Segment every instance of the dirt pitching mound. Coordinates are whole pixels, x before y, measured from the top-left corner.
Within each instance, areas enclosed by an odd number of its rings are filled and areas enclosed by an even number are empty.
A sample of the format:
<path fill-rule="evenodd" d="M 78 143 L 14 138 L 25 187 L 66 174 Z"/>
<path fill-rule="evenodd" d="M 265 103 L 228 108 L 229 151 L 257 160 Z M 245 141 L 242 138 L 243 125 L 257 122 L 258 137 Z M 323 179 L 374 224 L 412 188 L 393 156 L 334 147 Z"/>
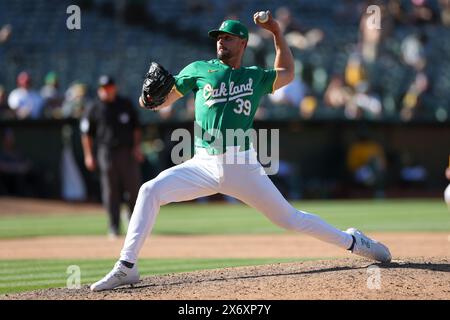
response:
<path fill-rule="evenodd" d="M 0 297 L 4 299 L 50 299 L 54 300 L 111 299 L 185 300 L 190 299 L 249 299 L 253 300 L 266 299 L 280 300 L 319 299 L 450 299 L 450 265 L 448 259 L 436 258 L 410 258 L 406 261 L 394 261 L 389 264 L 374 264 L 362 259 L 346 259 L 289 263 L 210 270 L 196 272 L 172 274 L 143 278 L 139 284 L 133 287 L 128 286 L 111 291 L 95 293 L 90 292 L 87 285 L 78 290 L 58 289 L 41 290 Z"/>

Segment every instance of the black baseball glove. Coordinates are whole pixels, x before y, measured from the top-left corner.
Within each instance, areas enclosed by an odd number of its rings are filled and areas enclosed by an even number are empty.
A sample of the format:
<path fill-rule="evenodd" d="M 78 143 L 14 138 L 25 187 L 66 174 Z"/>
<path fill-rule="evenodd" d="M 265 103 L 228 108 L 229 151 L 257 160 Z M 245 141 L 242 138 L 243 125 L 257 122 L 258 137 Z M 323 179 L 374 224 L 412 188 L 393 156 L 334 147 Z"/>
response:
<path fill-rule="evenodd" d="M 146 108 L 152 110 L 156 108 L 160 105 L 164 103 L 175 82 L 174 77 L 166 70 L 162 66 L 155 62 L 151 62 L 150 68 L 149 69 L 145 76 L 142 89 L 141 99 L 145 107 Z"/>

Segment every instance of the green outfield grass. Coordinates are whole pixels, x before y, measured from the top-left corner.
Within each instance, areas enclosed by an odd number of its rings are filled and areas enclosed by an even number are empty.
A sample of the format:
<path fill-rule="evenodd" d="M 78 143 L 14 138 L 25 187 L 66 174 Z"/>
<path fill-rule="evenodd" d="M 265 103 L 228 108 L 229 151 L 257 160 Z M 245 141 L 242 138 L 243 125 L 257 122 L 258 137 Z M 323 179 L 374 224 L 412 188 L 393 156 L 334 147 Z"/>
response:
<path fill-rule="evenodd" d="M 1 295 L 46 288 L 67 287 L 68 278 L 73 275 L 73 271 L 69 271 L 68 266 L 78 266 L 80 271 L 80 279 L 81 285 L 90 284 L 98 280 L 110 271 L 115 262 L 112 258 L 108 260 L 12 260 L 0 261 L 0 293 Z M 147 276 L 159 274 L 163 274 L 229 267 L 256 265 L 311 260 L 319 260 L 317 259 L 302 259 L 298 258 L 286 259 L 277 259 L 145 259 L 139 260 L 139 267 L 141 276 Z"/>
<path fill-rule="evenodd" d="M 352 226 L 360 228 L 366 231 L 450 231 L 450 215 L 444 203 L 440 199 L 420 200 L 390 200 L 378 201 L 374 200 L 332 201 L 304 201 L 292 203 L 296 208 L 318 214 L 327 221 L 342 229 Z M 255 210 L 244 205 L 219 203 L 204 204 L 186 203 L 184 204 L 173 204 L 162 207 L 160 214 L 155 225 L 154 234 L 178 235 L 187 234 L 260 234 L 281 233 L 285 231 L 274 225 L 261 214 Z M 104 235 L 106 231 L 106 214 L 100 212 L 80 215 L 75 212 L 73 214 L 42 216 L 33 215 L 5 216 L 0 217 L 0 238 L 28 237 L 58 235 Z"/>

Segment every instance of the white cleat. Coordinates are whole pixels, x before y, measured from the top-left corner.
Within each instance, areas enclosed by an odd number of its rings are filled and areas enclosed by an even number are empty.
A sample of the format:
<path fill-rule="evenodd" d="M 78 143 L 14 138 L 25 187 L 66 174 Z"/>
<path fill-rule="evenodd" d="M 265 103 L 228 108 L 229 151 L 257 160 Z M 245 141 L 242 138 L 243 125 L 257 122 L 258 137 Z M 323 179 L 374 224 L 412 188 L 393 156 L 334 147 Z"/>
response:
<path fill-rule="evenodd" d="M 360 231 L 354 228 L 347 229 L 345 232 L 353 236 L 356 240 L 352 251 L 351 252 L 357 255 L 370 259 L 385 263 L 391 262 L 391 255 L 389 250 L 386 246 L 379 242 L 375 240 L 371 239 L 365 235 Z"/>
<path fill-rule="evenodd" d="M 95 283 L 90 286 L 91 291 L 96 291 L 111 290 L 119 286 L 135 284 L 139 282 L 139 274 L 136 263 L 132 268 L 128 268 L 118 261 L 115 265 L 111 272 L 110 272 L 102 279 Z"/>

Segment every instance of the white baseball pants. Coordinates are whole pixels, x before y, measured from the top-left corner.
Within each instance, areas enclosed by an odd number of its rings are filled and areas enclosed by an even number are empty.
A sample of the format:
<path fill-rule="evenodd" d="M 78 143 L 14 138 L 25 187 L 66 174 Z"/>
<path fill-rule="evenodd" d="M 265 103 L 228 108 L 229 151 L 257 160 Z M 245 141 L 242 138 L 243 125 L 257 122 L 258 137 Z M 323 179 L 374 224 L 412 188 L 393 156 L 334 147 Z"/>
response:
<path fill-rule="evenodd" d="M 236 152 L 232 148 L 223 155 L 208 155 L 205 149 L 198 148 L 193 158 L 181 164 L 168 169 L 162 172 L 155 178 L 145 183 L 141 186 L 128 229 L 123 249 L 122 248 L 120 259 L 133 263 L 137 261 L 139 252 L 147 236 L 151 231 L 153 227 L 161 206 L 173 202 L 181 202 L 219 193 L 234 197 L 261 212 L 276 225 L 286 229 L 302 232 L 329 243 L 334 244 L 344 249 L 348 249 L 352 243 L 352 237 L 348 234 L 333 227 L 316 215 L 300 211 L 291 206 L 265 174 L 261 165 L 257 160 L 257 154 L 253 149 L 242 152 Z"/>

